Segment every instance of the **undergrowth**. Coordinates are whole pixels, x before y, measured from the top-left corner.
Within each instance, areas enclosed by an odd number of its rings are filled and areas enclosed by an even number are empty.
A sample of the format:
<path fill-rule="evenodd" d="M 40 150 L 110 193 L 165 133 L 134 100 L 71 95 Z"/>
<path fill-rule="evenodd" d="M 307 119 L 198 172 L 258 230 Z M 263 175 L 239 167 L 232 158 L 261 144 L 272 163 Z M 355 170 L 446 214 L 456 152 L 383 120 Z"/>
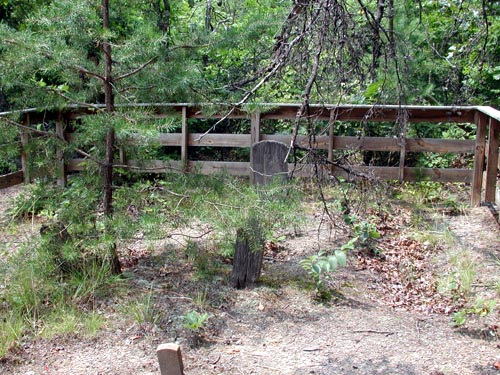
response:
<path fill-rule="evenodd" d="M 156 179 L 125 180 L 123 185 L 115 187 L 114 210 L 112 218 L 106 218 L 101 212 L 98 174 L 84 174 L 70 177 L 68 187 L 64 189 L 44 182 L 38 182 L 30 186 L 12 202 L 9 212 L 11 224 L 42 223 L 40 233 L 8 256 L 8 263 L 0 269 L 0 320 L 2 327 L 0 338 L 0 359 L 24 337 L 42 336 L 47 337 L 70 333 L 89 334 L 97 331 L 104 323 L 96 312 L 103 301 L 110 297 L 125 298 L 122 287 L 128 283 L 125 277 L 111 273 L 111 252 L 122 243 L 139 236 L 146 241 L 166 238 L 176 229 L 205 224 L 212 234 L 209 246 L 192 242 L 187 244 L 186 254 L 196 270 L 198 278 L 205 278 L 217 271 L 215 257 L 231 258 L 236 230 L 253 217 L 260 221 L 268 238 L 278 228 L 299 226 L 302 219 L 299 208 L 303 194 L 299 185 L 292 183 L 253 187 L 243 180 L 226 175 L 202 176 L 197 174 L 160 176 Z M 121 313 L 132 315 L 137 322 L 155 324 L 161 317 L 155 309 L 154 295 L 150 294 L 145 298 L 136 301 Z"/>
<path fill-rule="evenodd" d="M 146 294 L 133 300 L 125 290 L 135 285 L 125 277 L 111 273 L 110 252 L 137 238 L 153 243 L 189 227 L 206 232 L 183 242 L 183 259 L 176 262 L 190 263 L 190 278 L 193 283 L 224 283 L 224 267 L 233 255 L 236 232 L 252 218 L 260 221 L 266 238 L 273 243 L 285 233 L 299 233 L 304 224 L 303 201 L 317 202 L 325 221 L 343 241 L 303 260 L 302 265 L 312 281 L 318 299 L 327 299 L 336 294 L 335 287 L 330 281 L 337 268 L 347 265 L 352 252 L 384 260 L 383 248 L 378 246 L 393 225 L 399 231 L 406 223 L 397 224 L 398 205 L 404 204 L 412 208 L 411 232 L 406 235 L 435 248 L 449 240 L 445 231 L 433 225 L 427 214 L 436 208 L 454 214 L 462 209 L 462 201 L 441 186 L 426 183 L 389 186 L 365 181 L 353 183 L 340 180 L 336 183 L 316 184 L 287 181 L 266 186 L 250 186 L 247 181 L 224 174 L 205 176 L 194 174 L 172 174 L 133 180 L 124 178 L 121 185 L 115 187 L 114 215 L 107 219 L 101 211 L 98 175 L 84 174 L 70 178 L 68 187 L 64 189 L 42 182 L 29 186 L 13 203 L 9 212 L 11 224 L 42 223 L 41 235 L 36 235 L 15 251 L 3 251 L 8 262 L 0 266 L 0 359 L 27 337 L 51 337 L 68 334 L 93 335 L 108 323 L 99 312 L 102 304 L 111 297 L 124 300 L 123 307 L 117 313 L 127 316 L 141 326 L 154 326 L 165 320 L 164 312 L 158 308 L 156 291 L 151 290 Z M 467 295 L 474 280 L 474 269 L 464 254 L 448 259 L 454 270 L 441 278 L 442 294 Z M 192 297 L 192 313 L 179 312 L 179 330 L 186 329 L 200 336 L 206 326 L 207 288 Z M 464 320 L 477 313 L 484 315 L 492 303 L 472 303 L 458 318 Z M 161 262 L 175 263 L 172 259 L 162 258 Z M 279 279 L 267 281 L 280 286 Z"/>

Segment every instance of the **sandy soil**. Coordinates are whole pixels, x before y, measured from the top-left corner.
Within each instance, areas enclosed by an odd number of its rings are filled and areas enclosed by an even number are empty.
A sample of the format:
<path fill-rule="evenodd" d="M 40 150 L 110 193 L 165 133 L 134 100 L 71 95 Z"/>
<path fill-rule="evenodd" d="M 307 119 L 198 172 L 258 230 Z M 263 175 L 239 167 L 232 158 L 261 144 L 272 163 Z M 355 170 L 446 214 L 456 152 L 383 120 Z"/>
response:
<path fill-rule="evenodd" d="M 318 217 L 312 217 L 309 227 L 298 236 L 288 235 L 273 252 L 267 253 L 262 284 L 252 289 L 233 290 L 227 286 L 227 276 L 215 277 L 202 283 L 194 281 L 192 266 L 178 262 L 181 255 L 176 252 L 177 240 L 160 242 L 135 265 L 128 269 L 130 297 L 149 291 L 154 294 L 155 306 L 162 317 L 156 325 L 139 324 L 119 313 L 121 301 L 108 299 L 97 308 L 106 316 L 106 328 L 94 338 L 68 337 L 46 340 L 26 340 L 19 349 L 0 364 L 0 374 L 38 375 L 59 374 L 121 374 L 159 374 L 155 350 L 160 343 L 177 342 L 181 344 L 186 375 L 217 374 L 280 374 L 291 375 L 314 374 L 363 375 L 382 374 L 421 375 L 491 375 L 500 374 L 493 364 L 500 359 L 500 340 L 485 334 L 483 321 L 460 330 L 450 326 L 450 316 L 419 308 L 395 307 L 389 303 L 388 289 L 381 288 L 382 277 L 355 257 L 351 257 L 348 267 L 335 274 L 334 282 L 341 294 L 327 304 L 315 302 L 309 289 L 304 288 L 306 277 L 298 262 L 306 255 L 315 253 L 319 246 L 327 246 L 333 234 L 325 228 L 318 231 Z M 468 248 L 478 262 L 477 283 L 479 289 L 499 270 L 500 229 L 487 208 L 467 210 L 463 216 L 443 217 L 443 222 L 463 247 Z M 180 316 L 187 311 L 199 308 L 200 304 L 211 316 L 201 342 L 180 326 Z M 149 246 L 138 241 L 127 245 L 122 251 L 136 252 Z M 434 267 L 443 249 L 438 248 L 427 261 Z M 0 191 L 0 201 L 16 193 L 16 189 Z M 33 226 L 24 230 L 35 236 L 37 229 Z M 488 319 L 495 321 L 500 322 L 498 314 Z"/>

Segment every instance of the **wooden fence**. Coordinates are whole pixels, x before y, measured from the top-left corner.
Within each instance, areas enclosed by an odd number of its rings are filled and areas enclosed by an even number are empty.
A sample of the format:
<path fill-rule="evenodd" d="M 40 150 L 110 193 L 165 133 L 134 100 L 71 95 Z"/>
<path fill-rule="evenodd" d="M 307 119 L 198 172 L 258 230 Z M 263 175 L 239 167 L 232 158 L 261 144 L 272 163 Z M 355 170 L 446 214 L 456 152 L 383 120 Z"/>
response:
<path fill-rule="evenodd" d="M 482 201 L 495 202 L 497 192 L 500 119 L 500 112 L 490 107 L 399 106 L 335 105 L 312 105 L 307 115 L 308 120 L 323 121 L 325 131 L 311 140 L 309 136 L 297 136 L 299 145 L 325 151 L 329 161 L 334 161 L 335 150 L 358 151 L 384 151 L 398 154 L 399 162 L 397 166 L 371 166 L 361 165 L 351 166 L 352 170 L 387 180 L 414 181 L 426 180 L 444 182 L 462 182 L 471 184 L 471 204 L 477 207 Z M 160 145 L 180 148 L 180 160 L 170 161 L 152 160 L 140 163 L 136 160 L 128 160 L 122 152 L 118 164 L 125 168 L 140 172 L 197 171 L 203 174 L 209 174 L 224 170 L 233 175 L 251 176 L 250 161 L 237 162 L 188 160 L 188 149 L 194 147 L 215 147 L 248 148 L 262 140 L 274 140 L 289 144 L 292 135 L 262 133 L 261 123 L 265 120 L 295 120 L 300 104 L 264 104 L 251 111 L 233 107 L 207 112 L 204 106 L 183 103 L 177 104 L 142 104 L 126 107 L 133 109 L 145 108 L 155 118 L 178 117 L 180 133 L 160 134 L 158 141 Z M 336 128 L 343 122 L 354 123 L 386 122 L 401 123 L 451 123 L 474 124 L 476 128 L 475 140 L 408 138 L 403 134 L 389 134 L 385 137 L 339 136 Z M 67 124 L 83 116 L 88 116 L 100 111 L 72 106 L 56 113 L 32 109 L 21 112 L 23 125 L 29 126 L 50 121 L 56 122 L 56 134 L 70 141 L 72 136 L 64 132 Z M 466 153 L 475 155 L 473 169 L 461 168 L 416 168 L 406 166 L 407 155 L 414 152 L 447 153 Z M 189 133 L 189 119 L 240 119 L 249 121 L 250 134 L 217 134 L 217 127 L 208 133 Z M 23 170 L 7 176 L 0 177 L 0 188 L 18 183 L 22 180 L 29 182 L 33 178 L 30 174 L 28 155 L 24 150 L 30 140 L 26 132 L 22 132 L 20 153 Z M 82 159 L 65 160 L 62 151 L 57 151 L 60 171 L 59 183 L 64 184 L 66 173 L 81 170 Z M 307 176 L 313 172 L 311 166 L 305 164 L 299 165 L 294 175 Z M 324 165 L 326 173 L 347 174 L 344 169 Z M 3 117 L 10 113 L 0 113 Z"/>

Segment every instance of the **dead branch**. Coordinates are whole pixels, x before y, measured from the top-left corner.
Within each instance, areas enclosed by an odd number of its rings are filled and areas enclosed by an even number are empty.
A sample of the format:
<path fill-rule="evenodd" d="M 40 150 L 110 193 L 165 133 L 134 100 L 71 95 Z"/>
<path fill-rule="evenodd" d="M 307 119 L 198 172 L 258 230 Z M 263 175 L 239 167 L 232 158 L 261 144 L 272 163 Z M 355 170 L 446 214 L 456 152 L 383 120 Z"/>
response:
<path fill-rule="evenodd" d="M 82 73 L 96 78 L 102 81 L 105 81 L 105 77 L 104 77 L 101 75 L 94 72 L 90 71 L 85 68 L 81 66 L 77 66 L 76 68 L 80 74 L 81 73 Z"/>
<path fill-rule="evenodd" d="M 158 56 L 155 56 L 139 67 L 127 73 L 120 76 L 113 78 L 114 82 L 116 82 L 122 79 L 124 79 L 132 76 L 138 73 L 144 69 L 151 64 L 155 62 L 158 58 Z"/>

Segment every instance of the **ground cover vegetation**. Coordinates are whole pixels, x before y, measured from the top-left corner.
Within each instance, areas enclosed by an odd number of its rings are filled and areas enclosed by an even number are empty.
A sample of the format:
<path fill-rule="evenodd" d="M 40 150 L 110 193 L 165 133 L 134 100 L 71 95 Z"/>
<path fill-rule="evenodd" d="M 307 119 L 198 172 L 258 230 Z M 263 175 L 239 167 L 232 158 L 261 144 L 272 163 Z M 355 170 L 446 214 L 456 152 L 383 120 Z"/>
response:
<path fill-rule="evenodd" d="M 446 230 L 435 230 L 428 207 L 455 214 L 463 209 L 462 201 L 441 185 L 426 182 L 395 188 L 394 195 L 411 203 L 413 216 L 399 215 L 404 209 L 387 206 L 388 187 L 342 181 L 324 187 L 321 182 L 255 188 L 229 176 L 154 175 L 143 178 L 123 169 L 111 167 L 117 155 L 117 143 L 138 160 L 167 158 L 171 156 L 151 141 L 158 132 L 169 132 L 177 126 L 174 120 L 151 120 L 147 112 L 122 109 L 121 104 L 165 102 L 207 103 L 207 109 L 227 103 L 246 104 L 250 110 L 263 102 L 302 102 L 296 121 L 273 124 L 279 132 L 312 135 L 321 132 L 322 126 L 306 117 L 309 103 L 429 104 L 438 105 L 469 104 L 497 105 L 500 86 L 500 4 L 486 1 L 335 1 L 329 0 L 269 1 L 101 1 L 5 1 L 0 1 L 0 110 L 7 111 L 33 107 L 51 109 L 77 104 L 100 113 L 74 122 L 76 142 L 67 145 L 66 153 L 88 157 L 83 173 L 71 177 L 66 188 L 53 186 L 51 178 L 38 180 L 11 204 L 4 238 L 10 238 L 24 222 L 40 226 L 40 235 L 29 237 L 21 244 L 3 241 L 0 274 L 0 358 L 30 335 L 49 337 L 76 332 L 92 335 L 105 325 L 101 307 L 112 298 L 127 300 L 121 310 L 147 329 L 168 328 L 168 319 L 160 313 L 152 286 L 146 296 L 128 295 L 132 277 L 116 270 L 127 270 L 151 254 L 126 251 L 129 242 L 139 238 L 150 243 L 182 233 L 185 259 L 158 259 L 167 267 L 190 265 L 192 279 L 220 285 L 226 279 L 236 230 L 254 217 L 260 219 L 265 229 L 268 253 L 278 249 L 281 236 L 300 234 L 304 216 L 301 201 L 320 200 L 325 225 L 331 225 L 341 240 L 301 260 L 304 275 L 297 283 L 311 290 L 312 297 L 325 302 L 333 300 L 337 289 L 334 273 L 355 254 L 362 266 L 381 273 L 394 293 L 387 293 L 389 305 L 452 313 L 455 324 L 464 325 L 469 317 L 498 314 L 498 281 L 491 281 L 497 292 L 478 296 L 471 293 L 475 270 L 465 250 L 450 255 L 451 269 L 438 281 L 428 278 L 421 260 L 446 241 Z M 54 145 L 62 142 L 55 134 L 55 124 L 45 123 L 28 130 L 20 124 L 16 112 L 2 118 L 0 172 L 6 173 L 18 170 L 19 133 L 29 131 L 34 165 L 53 177 Z M 412 126 L 402 118 L 395 124 L 338 124 L 342 134 L 469 138 L 475 134 L 473 126 L 445 124 Z M 210 333 L 214 296 L 202 288 L 192 299 L 193 304 L 179 315 L 179 325 L 191 333 L 194 344 Z M 471 163 L 468 157 L 417 155 L 408 161 L 423 167 L 444 167 Z M 357 155 L 356 162 L 391 164 L 391 155 Z M 408 238 L 389 238 L 405 224 L 414 229 Z M 310 150 L 294 149 L 294 157 L 304 157 Z M 489 326 L 489 335 L 498 336 L 498 327 Z M 220 126 L 236 127 L 240 124 L 222 122 Z M 134 136 L 134 148 L 126 141 Z M 204 230 L 184 231 L 193 226 Z M 398 223 L 396 217 L 403 217 L 406 223 Z M 270 286 L 275 280 L 263 277 Z"/>

